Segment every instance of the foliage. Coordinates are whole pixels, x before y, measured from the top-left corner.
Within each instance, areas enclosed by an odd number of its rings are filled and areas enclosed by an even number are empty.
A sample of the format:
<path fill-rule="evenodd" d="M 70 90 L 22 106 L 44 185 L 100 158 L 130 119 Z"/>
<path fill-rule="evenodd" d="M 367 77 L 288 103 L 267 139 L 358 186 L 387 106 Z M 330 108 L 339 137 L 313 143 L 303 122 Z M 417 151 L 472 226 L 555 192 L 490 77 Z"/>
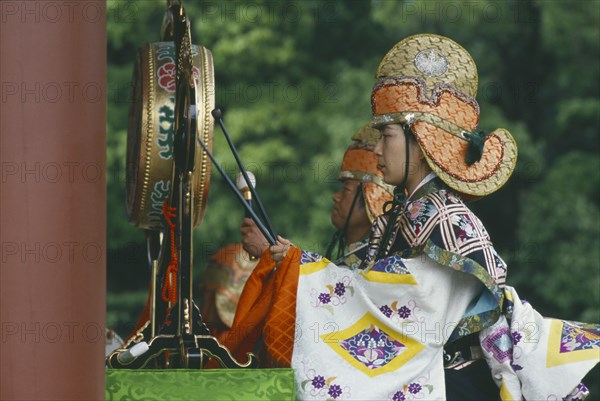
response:
<path fill-rule="evenodd" d="M 554 312 L 561 318 L 569 319 L 573 311 L 578 311 L 582 320 L 598 322 L 598 306 L 600 302 L 600 275 L 593 271 L 595 261 L 600 261 L 600 249 L 597 242 L 600 237 L 600 211 L 598 207 L 600 192 L 597 184 L 600 179 L 600 156 L 574 151 L 561 157 L 540 183 L 536 184 L 524 199 L 522 212 L 529 218 L 520 220 L 519 232 L 519 243 L 526 256 L 510 276 L 520 288 L 527 292 L 531 291 L 540 302 L 533 302 L 539 310 L 547 309 Z M 534 291 L 544 286 L 545 291 Z"/>

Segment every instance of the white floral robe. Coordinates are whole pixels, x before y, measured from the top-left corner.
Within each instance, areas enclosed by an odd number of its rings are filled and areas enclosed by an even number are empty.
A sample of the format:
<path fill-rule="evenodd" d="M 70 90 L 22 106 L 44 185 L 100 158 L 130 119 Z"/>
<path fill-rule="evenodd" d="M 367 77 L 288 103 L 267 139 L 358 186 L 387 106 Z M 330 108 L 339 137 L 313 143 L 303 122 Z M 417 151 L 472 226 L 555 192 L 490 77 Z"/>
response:
<path fill-rule="evenodd" d="M 296 309 L 296 332 L 292 363 L 296 377 L 298 399 L 371 400 L 445 399 L 443 363 L 443 346 L 483 286 L 475 277 L 440 265 L 425 255 L 407 260 L 394 255 L 381 260 L 364 271 L 337 266 L 317 255 L 304 252 L 301 257 Z"/>
<path fill-rule="evenodd" d="M 543 317 L 527 302 L 520 299 L 513 287 L 505 286 L 506 311 L 494 325 L 480 332 L 479 336 L 485 358 L 500 389 L 501 400 L 582 400 L 590 393 L 580 381 L 600 360 L 600 325 L 566 321 Z"/>
<path fill-rule="evenodd" d="M 299 399 L 422 400 L 445 399 L 442 347 L 447 341 L 478 332 L 484 356 L 499 387 L 501 400 L 582 400 L 589 392 L 579 381 L 600 361 L 600 325 L 544 318 L 527 303 L 520 300 L 515 290 L 505 285 L 506 265 L 497 254 L 483 225 L 455 194 L 434 179 L 422 187 L 405 206 L 397 224 L 398 241 L 405 241 L 409 257 L 390 256 L 374 263 L 365 271 L 353 270 L 335 265 L 315 254 L 302 252 L 296 310 L 296 332 L 292 363 L 296 376 Z M 372 260 L 387 221 L 383 215 L 373 226 L 368 260 Z"/>

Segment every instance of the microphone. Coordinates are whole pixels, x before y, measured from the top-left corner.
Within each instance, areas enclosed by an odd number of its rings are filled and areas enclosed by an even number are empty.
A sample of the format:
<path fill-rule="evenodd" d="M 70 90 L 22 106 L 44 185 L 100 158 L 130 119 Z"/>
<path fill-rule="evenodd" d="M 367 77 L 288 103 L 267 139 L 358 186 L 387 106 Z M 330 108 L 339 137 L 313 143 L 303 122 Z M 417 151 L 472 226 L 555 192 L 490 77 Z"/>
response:
<path fill-rule="evenodd" d="M 238 189 L 241 192 L 244 199 L 250 208 L 252 208 L 252 193 L 250 187 L 255 188 L 256 186 L 256 180 L 254 174 L 251 172 L 247 171 L 247 175 L 251 184 L 249 186 L 241 171 L 238 175 L 236 179 L 236 185 Z M 245 212 L 246 217 L 250 217 L 248 211 Z"/>

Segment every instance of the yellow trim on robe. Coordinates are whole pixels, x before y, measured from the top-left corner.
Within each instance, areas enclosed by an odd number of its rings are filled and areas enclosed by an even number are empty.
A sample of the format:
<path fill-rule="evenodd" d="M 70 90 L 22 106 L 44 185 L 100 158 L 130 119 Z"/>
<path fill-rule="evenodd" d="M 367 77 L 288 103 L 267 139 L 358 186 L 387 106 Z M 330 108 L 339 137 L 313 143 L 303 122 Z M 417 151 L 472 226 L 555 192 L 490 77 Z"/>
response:
<path fill-rule="evenodd" d="M 362 271 L 360 274 L 367 280 L 373 282 L 388 284 L 397 284 L 418 285 L 414 278 L 412 274 L 405 274 L 391 273 L 376 271 Z"/>
<path fill-rule="evenodd" d="M 514 397 L 512 396 L 508 390 L 506 385 L 505 384 L 503 380 L 500 387 L 500 399 L 503 401 L 514 401 Z"/>
<path fill-rule="evenodd" d="M 561 353 L 560 351 L 562 334 L 564 322 L 560 320 L 552 320 L 550 330 L 548 341 L 547 357 L 546 362 L 546 367 L 552 367 L 568 363 L 594 359 L 600 359 L 600 349 L 596 348 L 572 351 Z"/>
<path fill-rule="evenodd" d="M 512 303 L 514 303 L 514 300 L 511 292 L 506 290 L 503 291 L 504 295 L 504 299 L 505 297 L 506 301 L 508 301 Z"/>
<path fill-rule="evenodd" d="M 300 265 L 300 270 L 299 274 L 302 275 L 310 274 L 315 273 L 324 269 L 331 263 L 328 259 L 324 258 L 320 260 L 315 262 L 311 262 L 304 264 Z"/>

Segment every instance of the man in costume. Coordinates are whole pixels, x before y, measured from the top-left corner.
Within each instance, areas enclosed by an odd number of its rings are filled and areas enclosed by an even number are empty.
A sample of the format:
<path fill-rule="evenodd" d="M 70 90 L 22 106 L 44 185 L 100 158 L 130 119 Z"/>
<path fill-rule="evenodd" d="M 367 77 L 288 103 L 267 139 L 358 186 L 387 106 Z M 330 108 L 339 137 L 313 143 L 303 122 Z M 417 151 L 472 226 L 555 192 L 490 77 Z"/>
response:
<path fill-rule="evenodd" d="M 394 187 L 383 182 L 383 176 L 377 165 L 377 157 L 373 151 L 379 136 L 379 132 L 368 125 L 360 129 L 352 138 L 353 142 L 345 152 L 338 178 L 342 186 L 332 197 L 333 203 L 331 214 L 331 222 L 337 230 L 332 239 L 326 252 L 326 257 L 339 265 L 344 265 L 354 269 L 359 267 L 366 254 L 370 229 L 375 219 L 382 214 L 385 203 L 391 201 Z"/>
<path fill-rule="evenodd" d="M 331 213 L 332 224 L 338 229 L 333 238 L 325 256 L 339 266 L 344 265 L 353 269 L 360 268 L 363 260 L 367 255 L 368 239 L 372 224 L 377 216 L 381 214 L 385 202 L 390 201 L 393 187 L 383 182 L 383 167 L 378 165 L 377 156 L 373 151 L 381 135 L 378 130 L 366 126 L 353 136 L 354 143 L 346 151 L 342 164 L 339 178 L 343 185 L 332 197 L 334 203 Z M 469 400 L 498 399 L 498 388 L 493 381 L 482 354 L 475 334 L 447 347 L 449 351 L 445 354 L 446 392 L 446 400 Z M 247 250 L 255 250 L 254 255 L 258 258 L 268 246 L 267 242 L 251 219 L 245 219 L 241 226 L 242 242 Z M 425 163 L 423 171 L 427 174 L 431 171 Z M 414 145 L 415 156 L 419 157 L 421 153 Z M 368 199 L 367 205 L 372 207 L 365 207 L 364 199 Z M 337 244 L 338 253 L 332 251 Z M 345 242 L 350 244 L 347 248 Z"/>
<path fill-rule="evenodd" d="M 380 216 L 383 211 L 384 204 L 392 200 L 393 186 L 383 182 L 383 176 L 377 165 L 377 156 L 372 152 L 379 137 L 379 131 L 366 125 L 352 136 L 352 142 L 345 152 L 338 177 L 342 187 L 332 195 L 333 203 L 330 216 L 331 222 L 336 230 L 328 247 L 326 253 L 327 258 L 341 264 L 354 268 L 358 267 L 366 255 L 366 248 L 371 227 L 376 217 Z M 242 223 L 240 229 L 244 249 L 255 257 L 260 257 L 268 247 L 268 243 L 254 222 L 247 217 Z"/>
<path fill-rule="evenodd" d="M 256 345 L 256 333 L 262 333 L 268 365 L 294 367 L 299 399 L 445 399 L 444 345 L 476 334 L 502 399 L 582 399 L 588 390 L 578 382 L 600 360 L 600 326 L 543 318 L 528 303 L 520 301 L 514 289 L 505 285 L 507 267 L 496 252 L 482 223 L 465 205 L 463 200 L 483 197 L 503 186 L 515 168 L 517 147 L 509 132 L 502 128 L 488 134 L 475 133 L 480 109 L 476 101 L 477 71 L 469 53 L 450 39 L 435 35 L 415 35 L 400 42 L 383 58 L 376 75 L 378 80 L 372 92 L 373 123 L 383 134 L 375 149 L 385 182 L 396 185 L 394 199 L 386 213 L 374 223 L 364 269 L 351 270 L 334 264 L 319 255 L 300 250 L 283 239 L 266 251 L 245 288 L 231 333 L 223 341 L 240 357 Z M 470 363 L 460 346 L 447 362 L 457 364 Z"/>
<path fill-rule="evenodd" d="M 377 156 L 372 152 L 379 136 L 379 132 L 367 125 L 354 134 L 352 143 L 345 152 L 338 178 L 342 186 L 332 197 L 331 221 L 336 230 L 327 253 L 339 263 L 355 268 L 359 266 L 366 253 L 370 228 L 375 218 L 382 214 L 384 203 L 391 201 L 393 187 L 383 182 L 381 173 L 377 167 Z M 231 244 L 221 249 L 212 257 L 203 274 L 201 291 L 203 295 L 201 309 L 203 318 L 215 336 L 219 336 L 230 329 L 242 290 L 249 276 L 258 262 L 258 258 L 268 247 L 268 243 L 251 219 L 245 218 L 241 226 L 242 242 L 237 244 Z"/>

